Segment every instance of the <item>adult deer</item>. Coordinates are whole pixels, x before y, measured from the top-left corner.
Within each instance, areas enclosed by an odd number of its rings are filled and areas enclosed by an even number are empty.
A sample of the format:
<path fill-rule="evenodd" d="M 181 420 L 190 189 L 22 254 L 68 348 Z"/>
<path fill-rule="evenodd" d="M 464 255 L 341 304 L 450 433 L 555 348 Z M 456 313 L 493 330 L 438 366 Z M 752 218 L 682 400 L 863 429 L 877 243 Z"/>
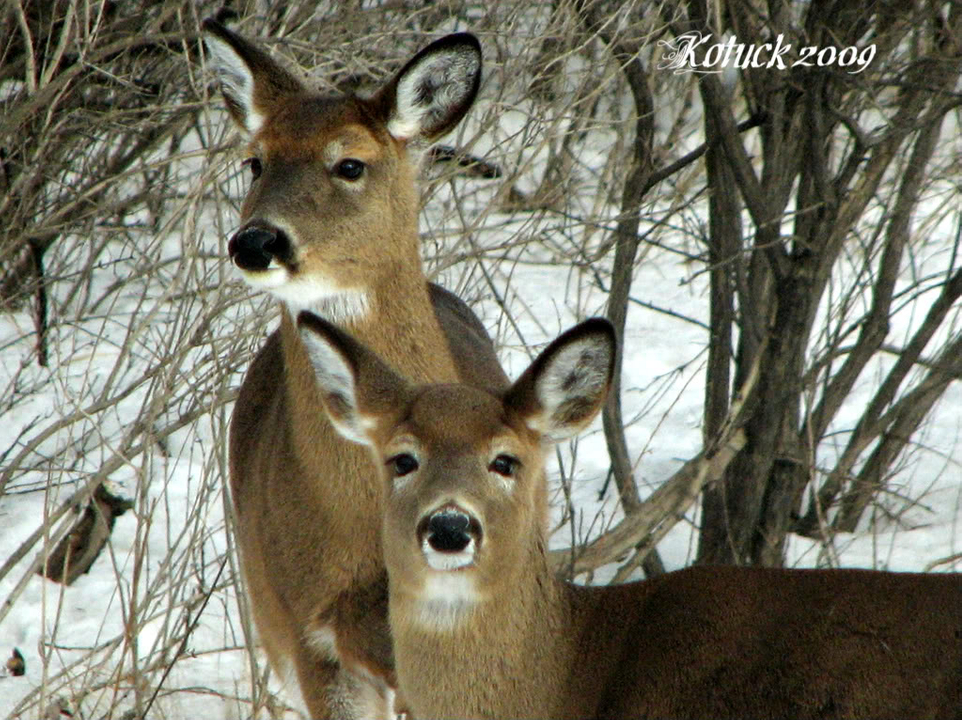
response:
<path fill-rule="evenodd" d="M 333 431 L 323 415 L 311 366 L 293 322 L 297 312 L 306 308 L 344 326 L 415 382 L 460 380 L 497 388 L 507 383 L 484 327 L 461 300 L 425 279 L 421 265 L 417 223 L 419 199 L 415 184 L 420 150 L 453 128 L 471 107 L 479 85 L 481 58 L 479 42 L 468 34 L 454 34 L 434 42 L 408 62 L 391 80 L 369 97 L 320 95 L 255 44 L 209 19 L 203 25 L 208 56 L 219 77 L 228 110 L 247 143 L 252 184 L 241 209 L 241 227 L 229 242 L 229 254 L 247 283 L 272 294 L 284 304 L 280 325 L 250 365 L 235 406 L 230 433 L 230 480 L 242 566 L 258 632 L 272 665 L 283 672 L 292 663 L 311 718 L 390 716 L 394 669 L 387 619 L 387 587 L 378 524 L 371 521 L 382 514 L 382 486 L 368 454 Z"/>
<path fill-rule="evenodd" d="M 370 447 L 381 468 L 387 497 L 383 528 L 385 559 L 390 578 L 390 612 L 400 692 L 418 718 L 962 718 L 962 576 L 887 573 L 859 570 L 787 570 L 735 567 L 694 567 L 637 583 L 587 588 L 555 579 L 549 567 L 536 499 L 545 446 L 576 434 L 598 412 L 607 392 L 615 349 L 611 325 L 596 319 L 577 326 L 552 343 L 510 388 L 497 394 L 459 385 L 418 385 L 405 380 L 370 350 L 330 324 L 305 313 L 298 319 L 328 414 L 342 435 Z"/>

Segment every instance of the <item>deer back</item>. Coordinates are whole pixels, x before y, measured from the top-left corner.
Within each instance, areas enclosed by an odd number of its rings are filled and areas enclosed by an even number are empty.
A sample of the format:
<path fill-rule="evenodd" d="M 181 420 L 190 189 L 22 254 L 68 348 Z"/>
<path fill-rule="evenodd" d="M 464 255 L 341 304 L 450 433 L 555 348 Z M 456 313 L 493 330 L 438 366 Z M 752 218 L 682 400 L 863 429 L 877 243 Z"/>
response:
<path fill-rule="evenodd" d="M 639 583 L 602 588 L 570 588 L 584 650 L 572 676 L 571 687 L 595 688 L 596 717 L 753 718 L 957 718 L 962 707 L 962 578 L 953 574 L 894 573 L 864 570 L 811 570 L 699 565 Z"/>

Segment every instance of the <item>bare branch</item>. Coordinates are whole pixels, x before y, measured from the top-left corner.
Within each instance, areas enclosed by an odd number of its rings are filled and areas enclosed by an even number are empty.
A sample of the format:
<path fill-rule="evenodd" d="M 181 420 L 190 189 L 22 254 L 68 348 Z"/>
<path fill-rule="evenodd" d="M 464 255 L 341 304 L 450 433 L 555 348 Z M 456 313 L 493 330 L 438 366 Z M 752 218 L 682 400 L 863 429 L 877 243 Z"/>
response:
<path fill-rule="evenodd" d="M 556 571 L 573 576 L 594 570 L 623 556 L 634 548 L 641 556 L 651 551 L 670 529 L 680 520 L 705 486 L 721 477 L 730 462 L 745 445 L 746 437 L 742 427 L 746 419 L 745 409 L 753 404 L 760 372 L 760 362 L 756 362 L 745 382 L 734 397 L 728 413 L 717 434 L 696 457 L 688 461 L 656 490 L 635 512 L 627 516 L 614 528 L 582 548 L 551 552 L 551 559 Z"/>

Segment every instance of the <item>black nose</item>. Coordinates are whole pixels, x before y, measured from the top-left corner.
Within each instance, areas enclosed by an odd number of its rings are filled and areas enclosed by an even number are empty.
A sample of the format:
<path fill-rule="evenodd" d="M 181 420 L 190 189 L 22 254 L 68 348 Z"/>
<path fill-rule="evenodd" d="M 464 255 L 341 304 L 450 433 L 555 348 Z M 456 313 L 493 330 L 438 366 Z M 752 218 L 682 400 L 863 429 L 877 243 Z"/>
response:
<path fill-rule="evenodd" d="M 228 251 L 232 260 L 239 268 L 247 270 L 264 270 L 269 266 L 272 258 L 287 259 L 290 254 L 290 243 L 285 233 L 277 229 L 259 226 L 250 226 L 241 230 L 231 238 L 228 247 Z"/>
<path fill-rule="evenodd" d="M 431 516 L 428 522 L 427 529 L 428 534 L 427 539 L 430 547 L 439 552 L 459 552 L 463 550 L 469 545 L 471 538 L 469 531 L 471 527 L 471 518 L 461 512 L 450 510 L 443 510 Z"/>

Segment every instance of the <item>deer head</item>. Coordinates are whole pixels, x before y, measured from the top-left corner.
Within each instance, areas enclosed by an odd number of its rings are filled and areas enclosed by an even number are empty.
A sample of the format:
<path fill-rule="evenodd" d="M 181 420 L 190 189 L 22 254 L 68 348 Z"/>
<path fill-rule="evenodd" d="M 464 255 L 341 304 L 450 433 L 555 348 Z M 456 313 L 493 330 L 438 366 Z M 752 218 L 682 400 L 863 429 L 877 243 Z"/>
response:
<path fill-rule="evenodd" d="M 459 384 L 413 386 L 342 330 L 311 314 L 301 313 L 297 324 L 315 370 L 325 410 L 337 430 L 350 440 L 369 446 L 383 477 L 387 496 L 382 536 L 392 592 L 414 597 L 423 606 L 425 622 L 444 624 L 465 609 L 503 593 L 533 553 L 543 553 L 543 539 L 535 499 L 543 474 L 545 449 L 578 433 L 596 416 L 606 397 L 613 371 L 615 343 L 612 325 L 603 319 L 590 319 L 563 334 L 547 347 L 508 390 L 500 395 Z"/>
<path fill-rule="evenodd" d="M 294 310 L 320 307 L 328 317 L 352 316 L 366 313 L 370 289 L 409 269 L 421 276 L 416 222 L 418 202 L 414 180 L 421 148 L 450 131 L 471 107 L 480 83 L 481 56 L 479 42 L 464 32 L 439 39 L 413 57 L 395 76 L 370 96 L 320 94 L 256 45 L 211 19 L 203 23 L 209 59 L 219 78 L 229 112 L 245 140 L 252 185 L 242 205 L 240 228 L 229 241 L 229 255 L 248 284 L 272 293 Z"/>

